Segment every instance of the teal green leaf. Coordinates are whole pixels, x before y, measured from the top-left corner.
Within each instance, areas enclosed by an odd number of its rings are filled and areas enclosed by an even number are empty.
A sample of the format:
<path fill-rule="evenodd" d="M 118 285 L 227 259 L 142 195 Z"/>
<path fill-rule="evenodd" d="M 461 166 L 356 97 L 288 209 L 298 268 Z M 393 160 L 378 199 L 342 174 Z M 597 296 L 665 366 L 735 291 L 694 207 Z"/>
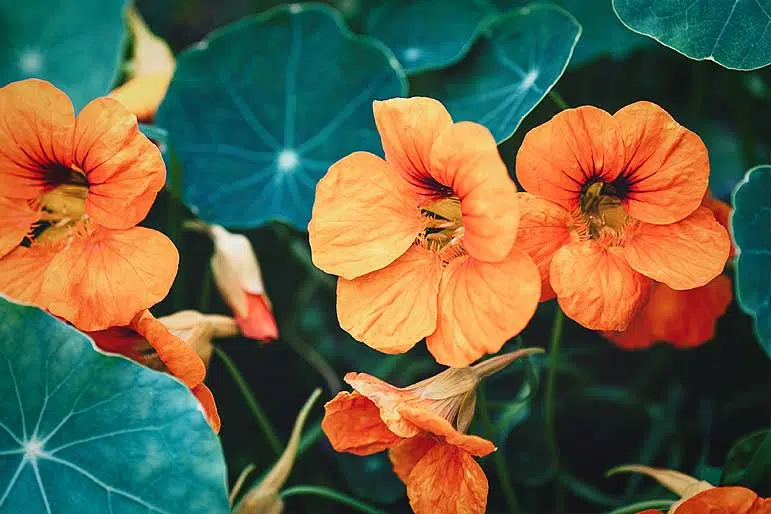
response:
<path fill-rule="evenodd" d="M 271 219 L 284 220 L 304 230 L 310 218 L 316 184 L 333 162 L 357 150 L 380 152 L 381 144 L 373 121 L 372 101 L 406 94 L 406 81 L 397 60 L 381 42 L 349 33 L 337 11 L 319 4 L 291 4 L 251 17 L 212 33 L 208 39 L 180 54 L 169 91 L 157 114 L 157 125 L 167 130 L 169 146 L 179 158 L 183 169 L 183 200 L 203 220 L 232 227 L 256 227 Z"/>
<path fill-rule="evenodd" d="M 167 375 L 149 369 L 122 357 L 105 354 L 97 350 L 85 335 L 36 308 L 18 305 L 0 297 L 0 514 L 103 514 L 107 513 L 198 514 L 224 514 L 229 512 L 226 485 L 226 468 L 218 439 L 206 422 L 196 399 L 182 383 Z"/>
<path fill-rule="evenodd" d="M 0 0 L 0 81 L 0 85 L 32 77 L 47 80 L 68 94 L 77 111 L 92 99 L 106 94 L 115 82 L 119 72 L 124 41 L 126 34 L 123 16 L 126 0 L 80 0 L 76 2 L 65 0 L 28 0 L 21 2 L 10 0 Z"/>
<path fill-rule="evenodd" d="M 381 2 L 367 13 L 364 20 L 364 32 L 381 40 L 392 50 L 408 74 L 446 67 L 460 60 L 468 51 L 479 33 L 485 18 L 495 12 L 480 0 L 388 0 Z"/>
<path fill-rule="evenodd" d="M 738 185 L 733 195 L 734 212 L 731 218 L 731 230 L 739 252 L 736 264 L 736 279 L 737 299 L 743 310 L 755 317 L 755 331 L 764 350 L 771 358 L 771 165 L 756 166 L 748 171 L 743 182 Z"/>
<path fill-rule="evenodd" d="M 692 59 L 713 61 L 729 69 L 742 70 L 752 70 L 768 65 L 771 61 L 771 0 L 613 0 L 613 7 L 618 17 L 629 29 L 652 38 Z"/>
<path fill-rule="evenodd" d="M 771 490 L 771 430 L 763 429 L 752 433 L 736 441 L 729 451 L 724 465 L 722 485 L 741 485 L 751 488 L 764 496 L 768 495 Z"/>
<path fill-rule="evenodd" d="M 445 71 L 441 85 L 437 86 L 435 96 L 445 104 L 456 121 L 475 121 L 489 128 L 499 143 L 511 136 L 524 118 L 547 94 L 564 72 L 581 33 L 581 26 L 566 10 L 547 4 L 519 8 L 497 18 L 485 30 L 484 35 L 461 63 Z"/>

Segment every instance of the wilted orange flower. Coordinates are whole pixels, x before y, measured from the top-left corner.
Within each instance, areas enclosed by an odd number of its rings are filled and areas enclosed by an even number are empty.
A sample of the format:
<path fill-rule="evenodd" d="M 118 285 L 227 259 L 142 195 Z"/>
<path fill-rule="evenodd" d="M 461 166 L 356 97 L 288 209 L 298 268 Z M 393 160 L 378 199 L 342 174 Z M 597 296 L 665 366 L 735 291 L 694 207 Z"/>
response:
<path fill-rule="evenodd" d="M 482 379 L 502 369 L 519 357 L 543 351 L 538 348 L 530 348 L 491 358 L 468 368 L 450 368 L 432 377 L 405 388 L 398 388 L 365 373 L 348 373 L 344 379 L 355 390 L 351 393 L 342 392 L 326 404 L 322 428 L 335 450 L 360 455 L 368 455 L 388 449 L 395 472 L 405 484 L 411 505 L 416 514 L 480 514 L 485 512 L 488 488 L 486 476 L 473 457 L 483 457 L 495 451 L 494 443 L 479 437 L 465 434 L 472 420 L 476 398 L 476 387 Z"/>
<path fill-rule="evenodd" d="M 136 315 L 127 326 L 118 327 L 87 333 L 102 350 L 124 355 L 150 368 L 170 373 L 187 385 L 198 399 L 213 429 L 218 432 L 220 427 L 220 418 L 211 392 L 203 382 L 206 372 L 205 364 L 192 346 L 172 333 L 162 321 L 155 318 L 149 311 L 145 310 Z"/>
<path fill-rule="evenodd" d="M 138 131 L 136 118 L 116 101 L 106 98 L 93 100 L 75 117 L 72 104 L 65 94 L 47 82 L 29 79 L 0 88 L 0 148 L 0 291 L 18 300 L 35 304 L 85 330 L 98 330 L 117 325 L 127 325 L 135 315 L 166 297 L 177 270 L 178 254 L 172 242 L 160 232 L 134 226 L 145 217 L 165 181 L 165 167 L 159 150 Z"/>
<path fill-rule="evenodd" d="M 641 349 L 648 348 L 658 341 L 668 342 L 679 348 L 693 348 L 711 340 L 714 336 L 717 319 L 725 313 L 733 298 L 731 279 L 725 274 L 721 274 L 704 286 L 688 290 L 679 291 L 661 283 L 654 283 L 649 299 L 645 305 L 632 320 L 626 330 L 621 332 L 603 332 L 604 336 L 621 347 L 628 349 Z M 719 200 L 711 198 L 708 193 L 701 204 L 710 209 L 720 224 L 728 230 L 728 217 L 730 213 L 730 206 Z"/>
<path fill-rule="evenodd" d="M 530 131 L 525 138 L 516 158 L 517 177 L 528 193 L 519 193 L 521 217 L 516 245 L 529 253 L 540 269 L 542 280 L 542 301 L 555 296 L 566 314 L 589 329 L 623 331 L 647 300 L 653 281 L 660 282 L 676 290 L 693 289 L 707 284 L 721 273 L 729 254 L 730 244 L 728 234 L 709 209 L 699 205 L 707 189 L 709 170 L 707 150 L 699 137 L 680 125 L 660 107 L 648 102 L 636 102 L 611 115 L 600 109 L 588 106 L 563 111 L 548 122 Z"/>
<path fill-rule="evenodd" d="M 521 331 L 535 311 L 539 294 L 539 277 L 531 258 L 513 246 L 519 217 L 516 189 L 500 157 L 493 137 L 484 126 L 468 122 L 454 123 L 446 109 L 436 100 L 421 97 L 373 102 L 374 115 L 386 158 L 359 151 L 336 162 L 318 184 L 309 231 L 314 265 L 339 277 L 337 288 L 337 311 L 340 325 L 357 339 L 384 353 L 404 353 L 425 336 L 428 348 L 438 362 L 451 366 L 465 366 L 487 353 L 497 352 L 507 340 Z"/>

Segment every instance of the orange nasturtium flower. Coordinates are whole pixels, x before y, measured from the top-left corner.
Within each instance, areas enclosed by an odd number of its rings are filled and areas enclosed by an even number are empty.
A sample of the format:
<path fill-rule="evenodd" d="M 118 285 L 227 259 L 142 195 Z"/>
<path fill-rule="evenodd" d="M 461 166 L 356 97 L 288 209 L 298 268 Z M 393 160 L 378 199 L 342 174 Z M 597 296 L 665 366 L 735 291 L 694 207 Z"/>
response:
<path fill-rule="evenodd" d="M 691 289 L 705 285 L 721 273 L 730 251 L 729 235 L 709 209 L 700 205 L 708 186 L 709 166 L 706 147 L 697 135 L 678 124 L 665 110 L 650 102 L 636 102 L 611 115 L 598 108 L 587 106 L 566 110 L 527 134 L 517 155 L 516 172 L 519 181 L 528 192 L 519 194 L 521 215 L 517 244 L 531 255 L 542 273 L 542 301 L 556 296 L 561 307 L 567 315 L 589 329 L 623 331 L 647 300 L 653 281 L 660 282 L 675 290 Z"/>
<path fill-rule="evenodd" d="M 429 350 L 441 365 L 464 367 L 485 354 L 497 352 L 507 340 L 522 330 L 534 313 L 540 292 L 538 272 L 528 254 L 514 247 L 519 217 L 516 187 L 500 157 L 493 137 L 484 126 L 468 122 L 454 123 L 446 109 L 435 99 L 416 97 L 373 102 L 374 116 L 385 154 L 385 160 L 368 152 L 355 152 L 334 163 L 318 184 L 309 231 L 313 262 L 318 268 L 340 277 L 337 286 L 337 311 L 340 325 L 355 338 L 380 351 L 393 354 L 406 352 L 425 336 Z"/>
<path fill-rule="evenodd" d="M 30 78 L 0 88 L 0 253 L 0 291 L 15 299 L 37 305 L 85 330 L 98 330 L 117 325 L 127 325 L 137 313 L 153 305 L 165 297 L 175 277 L 179 257 L 173 243 L 160 232 L 134 226 L 146 216 L 165 180 L 165 167 L 159 150 L 138 130 L 136 118 L 115 100 L 102 97 L 91 102 L 75 117 L 72 104 L 65 94 L 47 82 Z"/>
<path fill-rule="evenodd" d="M 211 392 L 203 382 L 206 374 L 206 365 L 193 346 L 193 341 L 187 342 L 175 334 L 169 326 L 178 326 L 179 318 L 172 315 L 167 318 L 156 319 L 149 311 L 145 310 L 137 314 L 127 326 L 116 327 L 88 333 L 98 347 L 106 351 L 123 355 L 153 369 L 170 373 L 188 386 L 199 401 L 203 410 L 214 430 L 219 432 L 220 420 L 214 399 Z M 197 330 L 188 331 L 182 328 L 182 334 L 198 334 Z"/>
<path fill-rule="evenodd" d="M 387 449 L 396 474 L 405 483 L 410 504 L 416 514 L 483 514 L 486 508 L 488 484 L 485 474 L 473 457 L 483 457 L 496 450 L 493 443 L 477 436 L 464 434 L 472 421 L 476 397 L 476 387 L 482 379 L 502 369 L 519 357 L 541 352 L 541 348 L 528 348 L 488 359 L 470 367 L 448 369 L 434 376 L 405 388 L 398 388 L 365 373 L 348 373 L 343 379 L 354 388 L 353 392 L 341 392 L 326 404 L 322 428 L 335 450 L 360 455 L 370 455 Z"/>
<path fill-rule="evenodd" d="M 679 348 L 691 348 L 699 346 L 713 338 L 717 319 L 725 313 L 733 298 L 731 279 L 723 273 L 702 287 L 678 291 L 662 283 L 654 284 L 648 301 L 633 319 L 625 331 L 617 332 L 603 332 L 604 336 L 619 346 L 628 349 L 641 349 L 648 348 L 658 341 L 667 342 Z M 711 210 L 719 223 L 727 229 L 730 206 L 708 195 L 701 204 Z"/>

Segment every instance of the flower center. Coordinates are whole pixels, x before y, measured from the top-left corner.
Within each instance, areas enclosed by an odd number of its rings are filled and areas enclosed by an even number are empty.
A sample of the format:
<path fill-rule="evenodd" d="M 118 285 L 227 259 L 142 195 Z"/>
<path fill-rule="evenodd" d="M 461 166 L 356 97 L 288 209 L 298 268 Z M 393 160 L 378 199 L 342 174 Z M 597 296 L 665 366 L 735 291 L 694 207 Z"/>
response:
<path fill-rule="evenodd" d="M 84 173 L 77 168 L 71 169 L 62 167 L 58 167 L 51 171 L 46 180 L 52 187 L 42 195 L 39 200 L 41 211 L 40 221 L 33 231 L 33 238 L 36 243 L 56 242 L 73 236 L 80 230 L 84 229 L 89 216 L 85 213 L 85 201 L 88 194 L 88 183 Z"/>
<path fill-rule="evenodd" d="M 451 196 L 433 202 L 419 209 L 425 220 L 425 230 L 416 238 L 416 243 L 440 255 L 445 263 L 465 253 L 461 243 L 464 233 L 464 229 L 459 198 Z"/>
<path fill-rule="evenodd" d="M 580 197 L 580 216 L 585 225 L 585 230 L 590 239 L 605 239 L 616 240 L 623 235 L 624 229 L 630 220 L 623 206 L 616 187 L 612 183 L 594 182 L 584 189 Z"/>

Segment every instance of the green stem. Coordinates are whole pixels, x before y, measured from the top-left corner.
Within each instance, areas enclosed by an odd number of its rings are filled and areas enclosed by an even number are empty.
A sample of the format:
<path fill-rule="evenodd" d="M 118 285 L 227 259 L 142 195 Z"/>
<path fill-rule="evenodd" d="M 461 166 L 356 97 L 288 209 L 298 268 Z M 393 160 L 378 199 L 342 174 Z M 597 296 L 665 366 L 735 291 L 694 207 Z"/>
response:
<path fill-rule="evenodd" d="M 298 446 L 296 457 L 298 457 L 301 455 L 309 448 L 318 441 L 318 440 L 323 434 L 321 426 L 321 420 L 319 420 L 303 435 Z"/>
<path fill-rule="evenodd" d="M 202 313 L 206 313 L 209 311 L 211 302 L 211 294 L 213 279 L 213 273 L 211 268 L 208 264 L 205 268 L 204 274 L 201 285 L 201 290 L 199 302 L 199 311 Z"/>
<path fill-rule="evenodd" d="M 555 473 L 555 514 L 561 514 L 564 510 L 563 489 L 560 474 L 560 461 L 556 430 L 555 419 L 556 412 L 555 405 L 556 384 L 557 372 L 564 321 L 564 314 L 557 304 L 553 324 L 550 345 L 549 356 L 550 356 L 545 394 L 545 427 L 547 448 Z"/>
<path fill-rule="evenodd" d="M 502 449 L 498 449 L 492 456 L 496 470 L 500 485 L 503 491 L 511 514 L 520 514 L 520 509 L 516 494 L 511 484 L 512 483 L 505 460 Z M 488 409 L 487 401 L 483 383 L 477 390 L 478 398 L 477 404 L 479 408 L 480 418 L 482 422 L 487 438 L 492 440 L 494 431 Z"/>
<path fill-rule="evenodd" d="M 558 108 L 562 110 L 569 109 L 570 107 L 560 94 L 554 88 L 548 94 L 549 97 L 554 103 Z"/>
<path fill-rule="evenodd" d="M 670 500 L 650 500 L 646 501 L 640 502 L 624 507 L 612 511 L 606 514 L 634 514 L 647 509 L 665 509 L 670 507 L 674 501 Z"/>
<path fill-rule="evenodd" d="M 316 486 L 305 486 L 304 485 L 287 488 L 278 495 L 283 499 L 293 496 L 302 495 L 310 495 L 322 497 L 350 507 L 367 514 L 388 514 L 388 513 L 366 504 L 337 491 L 328 488 Z"/>
<path fill-rule="evenodd" d="M 218 358 L 222 361 L 241 392 L 256 420 L 267 440 L 271 448 L 277 456 L 281 454 L 283 450 L 282 444 L 271 425 L 270 421 L 262 409 L 245 380 L 239 371 L 236 365 L 228 355 L 219 348 L 215 346 L 214 351 Z"/>
<path fill-rule="evenodd" d="M 182 210 L 180 206 L 182 194 L 182 172 L 181 165 L 175 152 L 170 148 L 169 153 L 170 160 L 168 189 L 169 193 L 167 217 L 168 229 L 168 235 L 177 248 L 179 253 L 182 254 L 184 241 L 182 225 Z M 180 259 L 178 270 L 172 293 L 172 305 L 175 311 L 182 310 L 185 306 L 186 293 L 185 288 L 186 283 L 185 276 L 185 268 L 183 265 L 184 259 Z"/>

